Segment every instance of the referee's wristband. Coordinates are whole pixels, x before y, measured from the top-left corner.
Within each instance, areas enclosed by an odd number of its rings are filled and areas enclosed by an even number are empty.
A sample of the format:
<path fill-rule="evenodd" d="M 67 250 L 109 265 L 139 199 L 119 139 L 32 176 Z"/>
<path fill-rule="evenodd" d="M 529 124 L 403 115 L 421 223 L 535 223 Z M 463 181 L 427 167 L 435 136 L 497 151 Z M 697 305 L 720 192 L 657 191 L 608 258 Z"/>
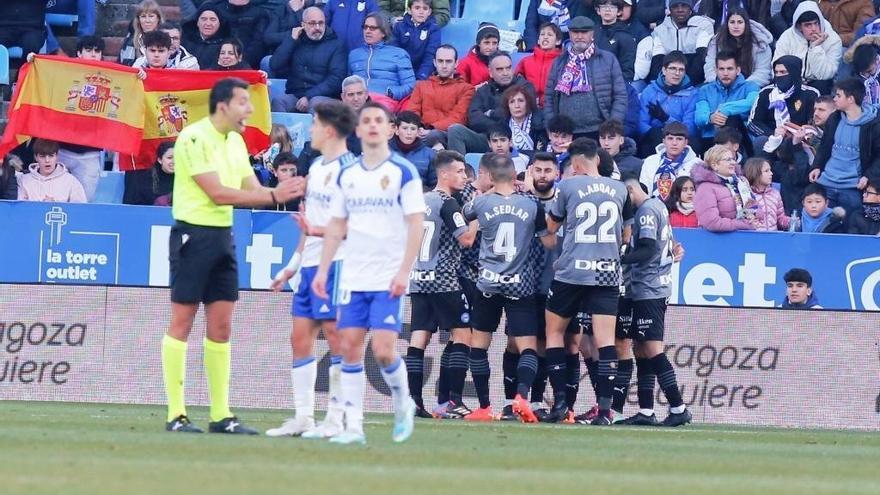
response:
<path fill-rule="evenodd" d="M 271 189 L 269 190 L 272 201 L 274 205 L 277 205 L 278 203 L 273 189 Z"/>

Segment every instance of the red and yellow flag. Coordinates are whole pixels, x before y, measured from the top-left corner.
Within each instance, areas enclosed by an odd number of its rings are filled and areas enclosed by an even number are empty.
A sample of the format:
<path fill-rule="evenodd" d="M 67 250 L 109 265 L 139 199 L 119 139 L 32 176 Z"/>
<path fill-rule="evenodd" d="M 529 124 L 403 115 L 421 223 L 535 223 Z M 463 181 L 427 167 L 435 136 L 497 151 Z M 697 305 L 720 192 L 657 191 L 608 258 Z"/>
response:
<path fill-rule="evenodd" d="M 39 137 L 69 143 L 133 154 L 139 149 L 142 137 L 144 118 L 144 89 L 135 69 L 107 62 L 86 61 L 58 56 L 37 55 L 32 62 L 24 65 L 20 71 L 17 87 L 10 106 L 8 124 L 0 144 L 0 157 L 31 137 Z"/>
<path fill-rule="evenodd" d="M 218 80 L 233 77 L 242 79 L 249 84 L 250 99 L 254 109 L 243 134 L 244 139 L 251 154 L 268 148 L 271 123 L 268 90 L 264 75 L 257 71 L 193 71 L 166 69 L 148 69 L 144 85 L 145 96 L 143 140 L 139 150 L 130 156 L 120 156 L 119 166 L 121 170 L 136 170 L 149 168 L 155 163 L 157 148 L 164 141 L 175 139 L 182 129 L 190 123 L 198 121 L 209 114 L 209 96 L 211 88 Z"/>

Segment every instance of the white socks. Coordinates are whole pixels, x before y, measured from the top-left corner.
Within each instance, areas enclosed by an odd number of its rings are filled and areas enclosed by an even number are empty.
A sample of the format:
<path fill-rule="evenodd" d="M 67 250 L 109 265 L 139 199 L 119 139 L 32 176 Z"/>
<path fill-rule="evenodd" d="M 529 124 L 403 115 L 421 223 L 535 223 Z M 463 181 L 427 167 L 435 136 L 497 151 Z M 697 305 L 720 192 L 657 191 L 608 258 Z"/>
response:
<path fill-rule="evenodd" d="M 396 360 L 386 368 L 381 369 L 382 375 L 387 385 L 391 389 L 395 412 L 401 410 L 405 400 L 409 397 L 408 378 L 406 366 L 402 358 L 398 355 Z"/>
<path fill-rule="evenodd" d="M 363 404 L 366 382 L 364 368 L 362 363 L 342 363 L 340 377 L 340 392 L 339 396 L 345 414 L 346 424 L 346 431 L 354 433 L 363 434 Z"/>
<path fill-rule="evenodd" d="M 317 359 L 313 356 L 294 361 L 291 371 L 291 376 L 293 387 L 295 414 L 297 418 L 313 418 L 315 406 L 315 386 L 317 375 Z"/>

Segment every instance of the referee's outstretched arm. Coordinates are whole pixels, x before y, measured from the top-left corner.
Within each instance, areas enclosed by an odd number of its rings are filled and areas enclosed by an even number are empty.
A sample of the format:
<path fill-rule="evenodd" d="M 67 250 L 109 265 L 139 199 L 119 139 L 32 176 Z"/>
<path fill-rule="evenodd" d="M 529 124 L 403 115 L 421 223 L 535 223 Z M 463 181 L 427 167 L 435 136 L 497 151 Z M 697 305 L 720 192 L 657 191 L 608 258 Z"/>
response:
<path fill-rule="evenodd" d="M 219 175 L 214 171 L 192 176 L 194 181 L 216 205 L 230 205 L 248 208 L 283 203 L 303 196 L 305 189 L 305 177 L 295 177 L 282 181 L 274 188 L 268 188 L 261 185 L 254 174 L 242 180 L 242 189 L 237 189 L 224 186 L 221 182 Z"/>

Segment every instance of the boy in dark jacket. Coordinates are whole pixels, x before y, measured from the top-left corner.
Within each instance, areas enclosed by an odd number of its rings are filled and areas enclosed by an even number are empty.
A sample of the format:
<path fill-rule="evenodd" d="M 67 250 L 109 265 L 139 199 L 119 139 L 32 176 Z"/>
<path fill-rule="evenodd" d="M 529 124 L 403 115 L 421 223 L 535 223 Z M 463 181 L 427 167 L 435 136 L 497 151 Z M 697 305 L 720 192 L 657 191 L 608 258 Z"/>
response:
<path fill-rule="evenodd" d="M 618 59 L 625 81 L 632 82 L 634 75 L 634 65 L 636 54 L 636 41 L 633 35 L 627 31 L 627 26 L 618 20 L 624 4 L 623 0 L 597 0 L 594 5 L 602 22 L 596 31 L 596 43 L 599 48 L 612 53 Z"/>
<path fill-rule="evenodd" d="M 403 111 L 397 117 L 397 123 L 395 135 L 390 142 L 390 148 L 411 162 L 417 169 L 421 178 L 423 186 L 428 190 L 433 189 L 437 181 L 436 172 L 432 166 L 434 157 L 436 153 L 434 149 L 427 147 L 418 135 L 423 124 L 419 116 L 411 111 Z"/>
<path fill-rule="evenodd" d="M 415 75 L 417 80 L 426 80 L 433 72 L 433 60 L 437 49 L 441 43 L 441 36 L 440 29 L 432 14 L 432 0 L 413 0 L 409 7 L 408 13 L 404 16 L 402 20 L 394 25 L 392 36 L 392 44 L 406 50 L 410 57 Z"/>

